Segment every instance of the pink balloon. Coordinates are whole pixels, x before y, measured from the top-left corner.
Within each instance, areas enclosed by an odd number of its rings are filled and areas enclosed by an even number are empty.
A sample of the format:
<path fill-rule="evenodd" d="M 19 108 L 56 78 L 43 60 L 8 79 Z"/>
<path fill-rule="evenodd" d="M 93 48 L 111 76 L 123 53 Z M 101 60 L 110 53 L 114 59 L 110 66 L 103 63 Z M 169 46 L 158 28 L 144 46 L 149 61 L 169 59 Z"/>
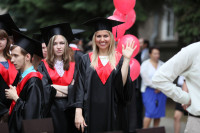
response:
<path fill-rule="evenodd" d="M 113 0 L 115 8 L 119 10 L 121 13 L 126 14 L 132 9 L 135 7 L 136 1 L 137 0 Z"/>
<path fill-rule="evenodd" d="M 126 26 L 122 24 L 117 26 L 116 26 L 112 28 L 112 32 L 114 36 L 115 41 L 118 41 L 119 39 L 120 38 L 124 35 L 126 31 L 125 27 Z M 113 16 L 108 17 L 108 19 L 119 21 L 124 22 L 126 21 L 122 18 L 118 16 L 113 15 Z"/>
<path fill-rule="evenodd" d="M 118 16 L 124 19 L 125 21 L 126 16 L 127 15 L 122 13 L 117 9 L 115 9 L 113 13 L 114 16 Z"/>
<path fill-rule="evenodd" d="M 137 60 L 133 58 L 134 59 L 131 59 L 129 66 L 130 64 L 130 76 L 132 81 L 135 81 L 133 80 L 137 79 L 140 74 L 140 64 Z"/>
<path fill-rule="evenodd" d="M 136 39 L 138 38 L 133 35 L 127 34 L 128 35 L 124 35 L 121 39 L 120 37 L 120 41 L 118 42 L 117 49 L 116 50 L 121 53 L 122 53 L 122 43 L 125 47 L 126 46 L 128 41 L 134 40 L 135 42 L 134 47 L 137 46 L 132 55 L 131 58 L 134 58 L 139 52 L 140 48 L 140 44 L 138 39 Z"/>
<path fill-rule="evenodd" d="M 115 16 L 117 16 L 126 21 L 125 22 L 123 25 L 124 25 L 126 30 L 130 28 L 131 28 L 131 25 L 132 27 L 135 22 L 136 18 L 136 14 L 134 9 L 131 10 L 127 13 L 129 14 L 124 14 L 122 13 L 117 9 L 116 8 L 113 14 Z"/>
<path fill-rule="evenodd" d="M 122 26 L 116 26 L 112 28 L 112 32 L 114 36 L 115 41 L 119 41 L 120 38 L 124 36 L 122 35 L 124 35 L 126 31 L 124 27 Z"/>

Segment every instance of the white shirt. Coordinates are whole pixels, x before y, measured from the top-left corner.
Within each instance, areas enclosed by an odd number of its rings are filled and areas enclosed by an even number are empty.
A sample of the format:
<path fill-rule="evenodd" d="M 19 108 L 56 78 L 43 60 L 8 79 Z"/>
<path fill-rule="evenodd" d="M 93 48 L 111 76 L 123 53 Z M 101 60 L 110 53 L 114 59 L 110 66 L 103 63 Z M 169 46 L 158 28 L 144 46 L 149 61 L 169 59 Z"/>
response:
<path fill-rule="evenodd" d="M 173 99 L 175 101 L 184 104 L 188 104 L 191 99 L 191 104 L 187 109 L 188 112 L 194 115 L 200 115 L 200 42 L 199 42 L 192 44 L 184 48 L 177 54 L 164 64 L 156 73 L 153 78 L 153 84 L 165 94 L 169 97 Z M 185 77 L 186 82 L 189 92 L 190 93 L 184 92 L 181 88 L 176 86 L 173 82 L 179 75 L 181 75 Z"/>
<path fill-rule="evenodd" d="M 65 70 L 63 68 L 64 64 L 62 59 L 62 61 L 57 60 L 56 59 L 55 64 L 54 66 L 56 70 L 60 77 L 62 77 L 64 74 Z"/>
<path fill-rule="evenodd" d="M 179 76 L 177 83 L 178 86 L 182 87 L 184 83 L 185 78 L 183 77 L 185 76 Z"/>
<path fill-rule="evenodd" d="M 103 64 L 104 67 L 108 62 L 109 61 L 108 56 L 99 56 L 100 59 L 102 64 Z"/>
<path fill-rule="evenodd" d="M 141 88 L 141 92 L 145 92 L 147 86 L 154 88 L 153 84 L 152 83 L 152 78 L 155 73 L 160 67 L 163 63 L 163 62 L 159 60 L 158 62 L 157 69 L 154 67 L 150 61 L 150 59 L 149 59 L 145 61 L 144 61 L 141 66 L 141 70 L 140 72 L 142 79 Z"/>

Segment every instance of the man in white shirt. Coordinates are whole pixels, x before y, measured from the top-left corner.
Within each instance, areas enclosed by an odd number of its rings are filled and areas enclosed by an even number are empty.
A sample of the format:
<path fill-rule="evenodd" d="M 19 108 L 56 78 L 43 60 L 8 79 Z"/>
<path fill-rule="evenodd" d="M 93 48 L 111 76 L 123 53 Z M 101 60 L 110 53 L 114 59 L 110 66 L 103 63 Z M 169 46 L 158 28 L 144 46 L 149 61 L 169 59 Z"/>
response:
<path fill-rule="evenodd" d="M 153 83 L 156 88 L 160 90 L 169 97 L 173 99 L 175 101 L 188 106 L 187 110 L 189 113 L 189 115 L 185 131 L 185 133 L 199 133 L 200 131 L 200 42 L 199 42 L 192 44 L 184 48 L 177 54 L 164 64 L 156 73 L 153 78 Z M 188 89 L 188 92 L 184 91 L 179 87 L 174 84 L 173 85 L 173 81 L 180 75 L 184 75 Z"/>

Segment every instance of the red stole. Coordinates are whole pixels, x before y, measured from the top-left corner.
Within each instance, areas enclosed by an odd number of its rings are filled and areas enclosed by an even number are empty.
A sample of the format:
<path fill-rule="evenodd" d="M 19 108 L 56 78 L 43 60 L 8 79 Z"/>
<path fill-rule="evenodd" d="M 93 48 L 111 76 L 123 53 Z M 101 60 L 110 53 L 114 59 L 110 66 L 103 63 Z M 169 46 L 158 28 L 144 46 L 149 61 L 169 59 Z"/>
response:
<path fill-rule="evenodd" d="M 53 84 L 59 85 L 63 85 L 66 86 L 70 85 L 73 79 L 73 77 L 75 69 L 75 62 L 70 62 L 70 66 L 68 71 L 65 71 L 63 76 L 61 78 L 59 75 L 56 70 L 57 69 L 52 70 L 54 69 L 51 69 L 46 61 L 47 60 L 41 60 L 43 61 L 49 75 L 51 79 Z"/>
<path fill-rule="evenodd" d="M 31 72 L 25 76 L 22 80 L 22 81 L 18 83 L 16 90 L 18 95 L 19 96 L 24 87 L 24 86 L 30 78 L 35 77 L 40 78 L 42 80 L 43 75 L 41 73 L 37 72 Z M 9 111 L 9 113 L 10 115 L 16 103 L 15 101 L 12 101 Z"/>
<path fill-rule="evenodd" d="M 11 60 L 7 60 L 9 65 L 9 67 L 7 70 L 0 62 L 0 73 L 2 77 L 8 86 L 13 84 L 13 82 L 14 82 L 18 72 L 15 67 L 10 61 Z"/>
<path fill-rule="evenodd" d="M 95 69 L 102 83 L 105 84 L 110 75 L 114 68 L 113 69 L 111 65 L 109 61 L 104 67 L 99 57 L 98 58 L 98 66 L 95 67 Z M 120 60 L 122 55 L 118 52 L 116 52 L 115 55 L 116 62 L 115 66 L 117 66 L 117 64 L 118 64 Z M 93 53 L 91 52 L 89 53 L 90 61 L 92 61 L 92 55 Z"/>

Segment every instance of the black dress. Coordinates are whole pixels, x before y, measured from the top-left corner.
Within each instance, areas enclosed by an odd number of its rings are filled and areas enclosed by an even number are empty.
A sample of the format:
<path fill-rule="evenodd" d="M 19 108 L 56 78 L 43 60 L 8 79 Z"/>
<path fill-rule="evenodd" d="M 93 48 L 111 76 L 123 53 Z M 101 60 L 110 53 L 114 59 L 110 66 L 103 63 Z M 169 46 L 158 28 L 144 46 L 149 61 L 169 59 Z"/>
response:
<path fill-rule="evenodd" d="M 76 93 L 76 108 L 82 108 L 84 113 L 83 113 L 87 126 L 85 133 L 91 133 L 107 131 L 125 130 L 124 124 L 127 120 L 124 115 L 124 111 L 128 109 L 126 105 L 131 99 L 132 95 L 132 87 L 130 76 L 128 75 L 126 84 L 123 86 L 121 71 L 122 64 L 123 62 L 123 58 L 120 54 L 116 52 L 116 68 L 112 69 L 109 61 L 104 67 L 98 57 L 98 65 L 95 69 L 91 67 L 91 59 L 92 53 L 86 54 L 83 56 L 81 61 L 79 65 L 78 78 L 78 83 Z"/>
<path fill-rule="evenodd" d="M 45 96 L 45 108 L 44 117 L 52 117 L 54 126 L 54 132 L 57 133 L 74 133 L 78 130 L 75 128 L 74 121 L 74 110 L 73 106 L 74 100 L 74 87 L 71 83 L 73 79 L 76 79 L 76 75 L 75 62 L 70 62 L 70 67 L 68 71 L 65 71 L 64 76 L 60 77 L 55 69 L 54 70 L 50 68 L 46 61 L 47 60 L 42 60 L 42 61 L 38 67 L 38 71 L 42 73 L 44 77 L 42 79 Z M 53 84 L 67 86 L 68 86 L 68 93 L 67 97 L 59 98 L 55 97 L 56 93 L 56 92 L 55 88 L 51 86 Z"/>
<path fill-rule="evenodd" d="M 1 117 L 2 116 L 9 111 L 9 108 L 12 101 L 8 99 L 6 99 L 5 94 L 5 89 L 11 88 L 8 86 L 11 85 L 16 86 L 18 82 L 19 77 L 18 72 L 15 68 L 13 64 L 12 64 L 9 59 L 8 62 L 9 67 L 7 70 L 0 62 L 0 119 Z"/>
<path fill-rule="evenodd" d="M 19 97 L 16 103 L 13 101 L 10 108 L 10 114 L 11 112 L 9 119 L 9 127 L 10 133 L 21 133 L 22 131 L 22 120 L 42 118 L 43 104 L 44 99 L 42 82 L 41 79 L 42 79 L 42 75 L 38 72 L 32 72 L 28 74 L 27 74 L 17 86 L 17 92 L 19 96 Z"/>

